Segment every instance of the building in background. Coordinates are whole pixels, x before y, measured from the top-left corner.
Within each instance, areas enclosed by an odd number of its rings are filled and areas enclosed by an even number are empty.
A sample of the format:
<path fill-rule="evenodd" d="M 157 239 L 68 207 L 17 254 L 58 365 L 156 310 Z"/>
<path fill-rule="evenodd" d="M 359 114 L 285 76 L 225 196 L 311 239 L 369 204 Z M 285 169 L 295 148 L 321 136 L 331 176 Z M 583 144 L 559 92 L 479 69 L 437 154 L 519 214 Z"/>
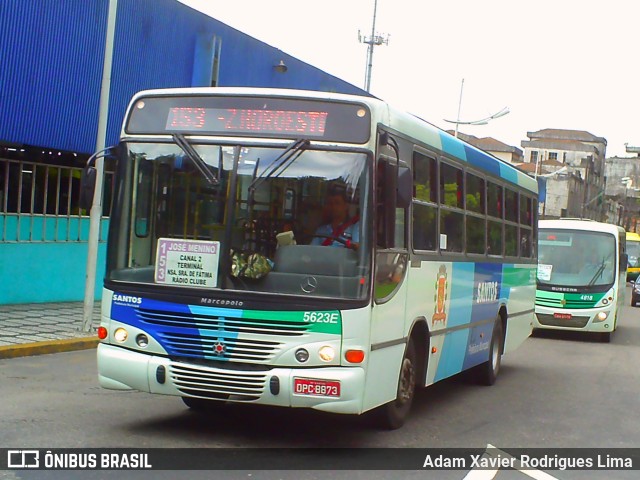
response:
<path fill-rule="evenodd" d="M 635 156 L 623 157 L 610 157 L 605 160 L 605 174 L 607 179 L 605 193 L 605 197 L 609 208 L 607 221 L 623 226 L 628 231 L 637 232 L 640 228 L 640 157 L 635 147 L 627 147 L 627 152 L 636 154 Z"/>
<path fill-rule="evenodd" d="M 541 207 L 542 218 L 576 217 L 604 220 L 606 208 L 603 200 L 606 185 L 605 166 L 605 159 L 607 142 L 605 138 L 596 136 L 586 131 L 555 129 L 544 129 L 534 132 L 526 132 L 529 140 L 520 142 L 524 152 L 524 161 L 527 165 L 526 170 L 532 170 L 534 176 L 542 176 L 546 178 L 546 201 Z"/>
<path fill-rule="evenodd" d="M 88 213 L 78 207 L 81 168 L 96 148 L 99 103 L 103 69 L 109 0 L 46 2 L 38 0 L 3 0 L 0 10 L 0 156 L 0 283 L 0 304 L 57 301 L 74 301 L 83 299 L 89 225 Z M 205 86 L 234 86 L 290 88 L 369 95 L 364 91 L 174 0 L 118 0 L 113 55 L 107 136 L 107 145 L 117 142 L 126 106 L 135 91 L 154 88 Z M 96 299 L 100 296 L 111 190 L 110 176 L 107 172 L 96 290 Z"/>

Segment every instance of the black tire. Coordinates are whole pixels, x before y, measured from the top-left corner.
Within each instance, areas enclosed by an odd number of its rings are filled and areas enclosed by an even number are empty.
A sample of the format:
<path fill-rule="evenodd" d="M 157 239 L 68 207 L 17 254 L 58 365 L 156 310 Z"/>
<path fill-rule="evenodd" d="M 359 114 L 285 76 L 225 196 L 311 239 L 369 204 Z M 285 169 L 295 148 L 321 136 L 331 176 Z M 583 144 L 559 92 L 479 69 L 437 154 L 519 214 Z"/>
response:
<path fill-rule="evenodd" d="M 221 401 L 190 397 L 181 397 L 183 402 L 190 410 L 200 412 L 212 411 L 225 407 L 225 402 Z"/>
<path fill-rule="evenodd" d="M 403 426 L 409 415 L 415 394 L 416 388 L 417 358 L 415 344 L 410 340 L 405 351 L 400 370 L 396 399 L 380 407 L 376 412 L 376 419 L 379 426 L 385 429 L 394 430 Z"/>
<path fill-rule="evenodd" d="M 502 339 L 503 335 L 501 318 L 497 316 L 494 326 L 489 352 L 489 359 L 484 363 L 477 367 L 477 381 L 482 385 L 490 386 L 494 384 L 499 373 L 501 363 L 502 351 Z"/>

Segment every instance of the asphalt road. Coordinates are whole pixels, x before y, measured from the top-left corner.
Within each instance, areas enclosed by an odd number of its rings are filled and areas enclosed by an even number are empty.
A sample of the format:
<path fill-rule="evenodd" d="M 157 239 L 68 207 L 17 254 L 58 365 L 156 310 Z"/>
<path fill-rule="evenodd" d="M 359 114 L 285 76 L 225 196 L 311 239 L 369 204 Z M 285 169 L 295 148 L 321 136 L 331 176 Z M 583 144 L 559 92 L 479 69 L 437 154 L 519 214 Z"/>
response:
<path fill-rule="evenodd" d="M 102 389 L 97 384 L 95 350 L 0 360 L 0 448 L 219 447 L 411 447 L 427 448 L 458 447 L 484 448 L 489 444 L 505 449 L 527 447 L 640 447 L 640 417 L 637 412 L 640 395 L 640 308 L 625 306 L 617 330 L 608 345 L 583 335 L 556 334 L 531 337 L 519 350 L 504 357 L 499 379 L 493 387 L 478 386 L 464 378 L 452 378 L 418 393 L 410 420 L 402 429 L 390 432 L 377 430 L 366 417 L 344 417 L 313 412 L 242 406 L 226 408 L 223 414 L 215 413 L 204 415 L 190 412 L 179 399 L 134 392 L 115 392 Z M 183 478 L 300 478 L 290 472 L 271 473 L 266 477 L 257 472 L 219 472 L 213 477 L 194 471 Z M 0 473 L 0 478 L 54 478 L 54 472 Z M 596 473 L 566 471 L 553 474 L 560 478 L 603 478 Z M 637 478 L 637 472 L 618 471 L 606 478 Z M 440 472 L 435 478 L 463 478 L 465 474 L 457 472 Z M 402 478 L 425 478 L 425 472 L 402 472 Z M 527 478 L 516 472 L 502 472 L 495 478 Z M 138 478 L 177 478 L 171 475 L 155 472 Z M 375 478 L 399 478 L 398 472 L 378 472 Z M 373 478 L 366 472 L 351 472 L 348 479 Z M 327 478 L 322 472 L 317 472 L 304 478 Z M 69 473 L 61 478 L 87 478 Z M 105 471 L 95 478 L 112 478 Z M 337 473 L 329 478 L 342 478 Z"/>

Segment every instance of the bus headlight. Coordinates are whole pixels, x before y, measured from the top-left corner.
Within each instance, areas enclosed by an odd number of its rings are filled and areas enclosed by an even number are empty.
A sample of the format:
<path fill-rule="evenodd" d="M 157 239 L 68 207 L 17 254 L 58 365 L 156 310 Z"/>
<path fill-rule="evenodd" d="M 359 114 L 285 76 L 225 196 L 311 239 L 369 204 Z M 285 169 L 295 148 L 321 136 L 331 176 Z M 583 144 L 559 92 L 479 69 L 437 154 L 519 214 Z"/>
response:
<path fill-rule="evenodd" d="M 320 357 L 320 359 L 326 362 L 328 362 L 332 361 L 335 357 L 335 351 L 333 347 L 329 346 L 324 346 L 319 349 L 318 353 Z"/>
<path fill-rule="evenodd" d="M 127 340 L 128 335 L 127 331 L 123 328 L 117 328 L 114 333 L 114 338 L 117 342 L 121 343 Z"/>
<path fill-rule="evenodd" d="M 605 321 L 608 315 L 607 312 L 599 312 L 597 315 L 595 320 L 598 322 Z"/>

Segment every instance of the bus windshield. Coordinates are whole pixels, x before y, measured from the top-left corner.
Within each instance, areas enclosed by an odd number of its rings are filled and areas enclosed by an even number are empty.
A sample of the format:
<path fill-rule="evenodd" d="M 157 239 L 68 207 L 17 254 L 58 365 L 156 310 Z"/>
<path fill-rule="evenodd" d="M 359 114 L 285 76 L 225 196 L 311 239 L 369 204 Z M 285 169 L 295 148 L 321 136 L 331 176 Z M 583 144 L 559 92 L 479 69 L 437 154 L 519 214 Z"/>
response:
<path fill-rule="evenodd" d="M 628 263 L 630 267 L 640 267 L 640 240 L 636 240 L 626 239 L 626 245 L 628 257 Z"/>
<path fill-rule="evenodd" d="M 585 288 L 599 286 L 607 288 L 615 282 L 616 257 L 616 241 L 613 235 L 606 233 L 583 231 L 540 229 L 539 240 L 538 288 L 564 287 Z"/>
<path fill-rule="evenodd" d="M 369 176 L 368 153 L 355 151 L 313 150 L 306 141 L 296 141 L 285 147 L 197 144 L 179 137 L 175 143 L 145 143 L 131 142 L 122 144 L 116 199 L 113 208 L 107 264 L 107 280 L 170 287 L 194 288 L 201 295 L 206 290 L 235 290 L 348 299 L 365 298 L 369 283 L 370 257 L 367 223 Z"/>

